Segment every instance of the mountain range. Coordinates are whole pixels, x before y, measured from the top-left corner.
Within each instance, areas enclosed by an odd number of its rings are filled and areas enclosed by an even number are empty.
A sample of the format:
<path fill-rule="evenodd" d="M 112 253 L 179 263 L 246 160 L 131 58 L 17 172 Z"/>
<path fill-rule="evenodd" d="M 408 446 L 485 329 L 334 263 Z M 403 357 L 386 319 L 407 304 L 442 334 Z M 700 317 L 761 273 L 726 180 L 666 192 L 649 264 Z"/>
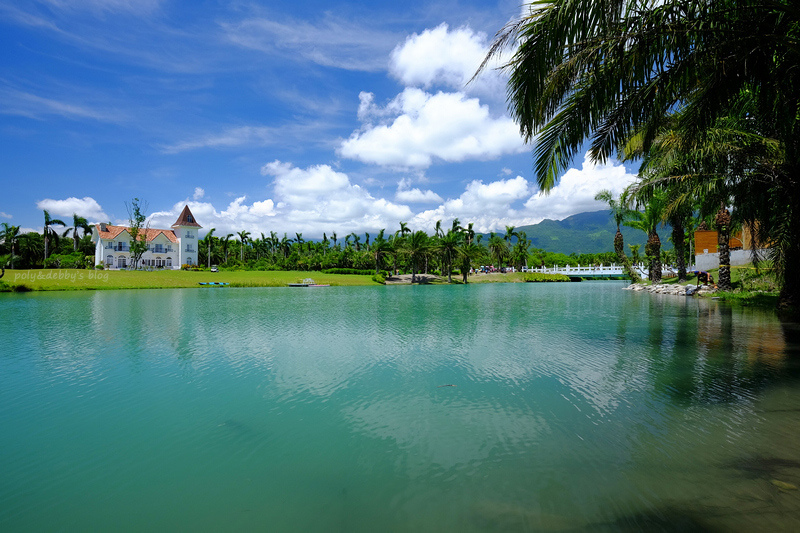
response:
<path fill-rule="evenodd" d="M 613 242 L 616 231 L 616 225 L 609 210 L 579 213 L 561 220 L 554 220 L 546 219 L 539 223 L 534 225 L 516 227 L 514 231 L 524 231 L 531 242 L 533 247 L 543 249 L 549 252 L 569 254 L 594 253 L 608 252 L 613 251 Z M 641 245 L 640 251 L 643 255 L 647 236 L 644 232 L 623 226 L 620 227 L 624 239 L 626 255 L 630 253 L 629 244 L 637 244 Z M 671 230 L 668 226 L 658 231 L 662 244 L 662 249 L 671 249 L 673 244 L 667 240 Z"/>

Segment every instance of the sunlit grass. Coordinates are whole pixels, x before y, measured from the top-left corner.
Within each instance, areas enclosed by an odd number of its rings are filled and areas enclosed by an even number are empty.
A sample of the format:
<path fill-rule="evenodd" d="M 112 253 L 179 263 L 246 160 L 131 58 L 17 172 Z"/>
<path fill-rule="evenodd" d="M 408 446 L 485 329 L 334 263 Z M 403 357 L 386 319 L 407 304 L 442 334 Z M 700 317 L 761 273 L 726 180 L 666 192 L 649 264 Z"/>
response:
<path fill-rule="evenodd" d="M 224 271 L 216 273 L 173 270 L 150 271 L 86 270 L 58 269 L 41 269 L 37 270 L 7 270 L 2 282 L 12 289 L 21 287 L 36 291 L 139 289 L 178 288 L 202 288 L 200 282 L 221 282 L 240 287 L 283 287 L 311 276 L 316 283 L 338 286 L 354 286 L 377 285 L 368 275 L 358 275 L 323 274 L 319 272 L 277 271 Z"/>

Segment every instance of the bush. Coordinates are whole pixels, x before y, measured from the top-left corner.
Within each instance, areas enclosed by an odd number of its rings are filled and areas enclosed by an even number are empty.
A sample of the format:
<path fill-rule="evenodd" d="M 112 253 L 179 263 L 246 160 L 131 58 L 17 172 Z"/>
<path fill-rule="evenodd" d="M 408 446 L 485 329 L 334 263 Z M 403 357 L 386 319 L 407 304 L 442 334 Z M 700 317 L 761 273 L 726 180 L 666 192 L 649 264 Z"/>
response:
<path fill-rule="evenodd" d="M 104 270 L 105 268 L 104 264 L 100 263 L 100 264 L 95 265 L 95 269 L 98 270 Z"/>
<path fill-rule="evenodd" d="M 386 279 L 383 273 L 379 273 L 381 274 L 374 275 L 372 276 L 372 280 L 380 284 L 381 284 L 385 285 L 386 281 Z"/>
<path fill-rule="evenodd" d="M 340 274 L 363 275 L 373 275 L 375 271 L 371 270 L 365 270 L 349 268 L 332 268 L 321 271 L 322 273 L 329 274 Z"/>
<path fill-rule="evenodd" d="M 525 273 L 523 277 L 523 281 L 528 282 L 568 282 L 571 280 L 568 276 L 561 274 L 553 274 L 531 273 Z"/>

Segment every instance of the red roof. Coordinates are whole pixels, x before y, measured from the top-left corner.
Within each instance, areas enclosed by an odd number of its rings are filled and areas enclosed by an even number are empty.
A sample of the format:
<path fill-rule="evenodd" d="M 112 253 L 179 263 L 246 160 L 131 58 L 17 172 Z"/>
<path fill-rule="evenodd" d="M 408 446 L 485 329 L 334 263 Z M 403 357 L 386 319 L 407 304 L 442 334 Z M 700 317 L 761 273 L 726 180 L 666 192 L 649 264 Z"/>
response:
<path fill-rule="evenodd" d="M 163 234 L 170 242 L 175 243 L 179 242 L 173 230 L 148 228 L 146 229 L 140 229 L 140 234 L 146 234 L 146 241 L 150 242 L 157 238 L 159 234 Z M 130 235 L 130 228 L 123 226 L 106 225 L 106 231 L 101 231 L 100 224 L 96 226 L 100 238 L 103 239 L 112 240 L 119 236 L 123 231 L 127 231 Z"/>
<path fill-rule="evenodd" d="M 177 220 L 171 227 L 184 226 L 202 228 L 202 226 L 197 223 L 187 204 L 183 209 Z"/>

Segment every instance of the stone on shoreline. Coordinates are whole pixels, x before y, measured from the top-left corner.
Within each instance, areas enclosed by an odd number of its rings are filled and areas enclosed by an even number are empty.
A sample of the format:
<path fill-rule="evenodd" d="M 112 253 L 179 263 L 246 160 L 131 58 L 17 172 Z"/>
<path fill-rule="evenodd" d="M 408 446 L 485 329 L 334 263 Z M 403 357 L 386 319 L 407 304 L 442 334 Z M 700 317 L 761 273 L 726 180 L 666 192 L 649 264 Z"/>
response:
<path fill-rule="evenodd" d="M 657 284 L 653 285 L 641 284 L 632 284 L 624 288 L 625 290 L 642 291 L 658 294 L 665 294 L 679 296 L 687 296 L 711 294 L 717 291 L 715 287 L 708 285 L 700 285 L 699 287 L 690 283 L 685 285 L 677 284 Z"/>

